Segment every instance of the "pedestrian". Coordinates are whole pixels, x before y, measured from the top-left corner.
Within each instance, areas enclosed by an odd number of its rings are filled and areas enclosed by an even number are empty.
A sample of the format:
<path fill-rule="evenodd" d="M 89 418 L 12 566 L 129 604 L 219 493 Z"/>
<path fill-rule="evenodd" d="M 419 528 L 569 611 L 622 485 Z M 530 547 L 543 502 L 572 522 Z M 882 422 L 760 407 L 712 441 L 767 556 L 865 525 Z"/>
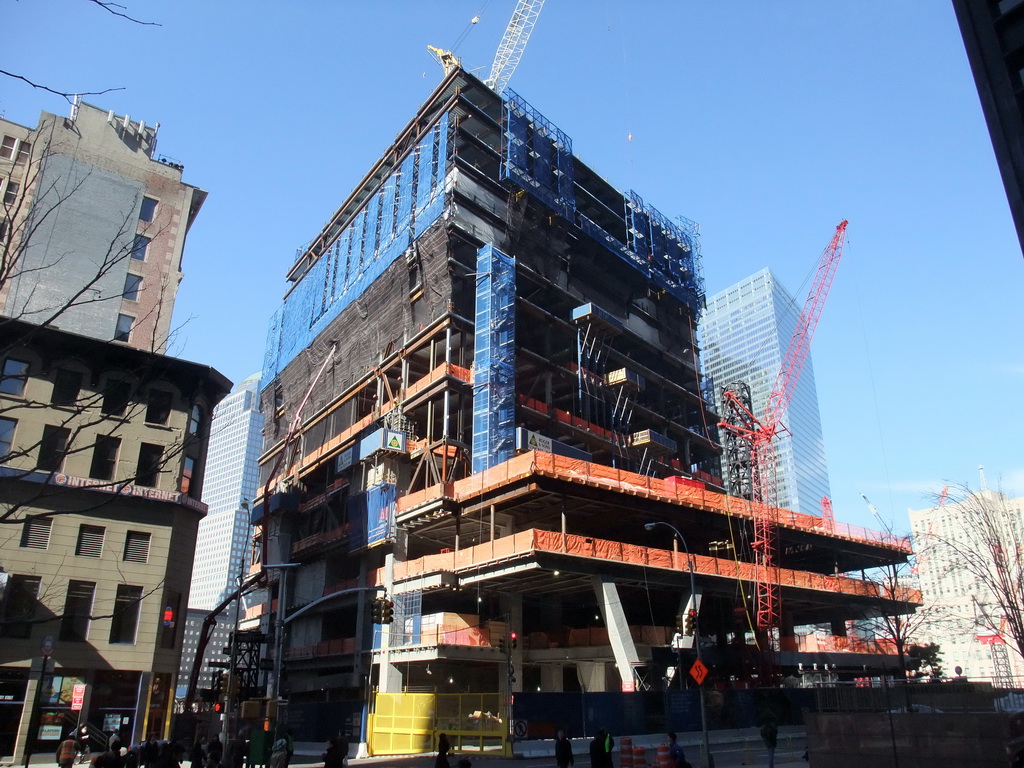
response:
<path fill-rule="evenodd" d="M 189 759 L 191 763 L 191 768 L 203 768 L 206 758 L 206 753 L 204 747 L 206 737 L 201 737 L 195 741 L 189 755 Z"/>
<path fill-rule="evenodd" d="M 555 745 L 555 758 L 558 768 L 567 768 L 575 764 L 570 740 L 566 736 L 564 730 L 558 729 Z"/>
<path fill-rule="evenodd" d="M 612 751 L 614 747 L 614 740 L 608 732 L 604 729 L 600 729 L 590 745 L 591 768 L 613 768 Z"/>
<path fill-rule="evenodd" d="M 774 768 L 774 757 L 777 744 L 778 728 L 774 716 L 768 715 L 761 727 L 760 734 L 768 751 L 768 768 Z"/>
<path fill-rule="evenodd" d="M 287 768 L 287 762 L 288 758 L 287 749 L 288 749 L 287 740 L 283 738 L 279 738 L 274 742 L 269 763 L 267 768 Z"/>
<path fill-rule="evenodd" d="M 349 752 L 349 741 L 347 736 L 344 732 L 339 731 L 335 741 L 340 758 L 342 766 L 346 765 Z"/>
<path fill-rule="evenodd" d="M 219 738 L 219 735 L 215 733 L 210 739 L 206 749 L 208 758 L 214 759 L 217 764 L 221 763 L 223 756 L 224 747 Z"/>
<path fill-rule="evenodd" d="M 669 739 L 669 749 L 670 765 L 676 768 L 685 768 L 688 764 L 685 759 L 684 750 L 677 740 L 677 733 L 669 731 L 667 735 Z"/>
<path fill-rule="evenodd" d="M 343 768 L 345 758 L 347 755 L 347 741 L 345 752 L 341 751 L 338 738 L 329 741 L 326 750 L 322 755 L 322 759 L 324 763 L 324 768 Z"/>
<path fill-rule="evenodd" d="M 81 726 L 76 743 L 76 750 L 78 754 L 77 762 L 80 763 L 89 761 L 90 749 L 90 738 L 87 726 Z"/>
<path fill-rule="evenodd" d="M 155 763 L 159 756 L 160 752 L 159 745 L 154 736 L 150 735 L 140 749 L 140 762 L 143 768 L 149 768 Z"/>
<path fill-rule="evenodd" d="M 61 768 L 70 768 L 74 763 L 76 752 L 76 742 L 70 733 L 64 740 L 59 743 L 55 755 L 57 765 Z"/>
<path fill-rule="evenodd" d="M 437 755 L 435 761 L 434 768 L 450 768 L 450 764 L 448 758 L 448 754 L 450 747 L 446 733 L 441 733 L 438 738 L 437 751 Z"/>

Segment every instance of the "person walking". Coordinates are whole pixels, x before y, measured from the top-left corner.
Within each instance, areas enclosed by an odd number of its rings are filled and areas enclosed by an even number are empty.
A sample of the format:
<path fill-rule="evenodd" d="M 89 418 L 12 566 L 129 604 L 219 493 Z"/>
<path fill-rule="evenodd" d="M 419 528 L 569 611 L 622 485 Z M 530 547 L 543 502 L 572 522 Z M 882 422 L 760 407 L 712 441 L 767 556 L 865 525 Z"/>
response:
<path fill-rule="evenodd" d="M 448 754 L 450 747 L 446 733 L 441 733 L 438 738 L 437 753 L 435 761 L 434 768 L 450 768 L 450 764 L 448 758 Z"/>
<path fill-rule="evenodd" d="M 685 768 L 689 765 L 686 760 L 683 748 L 678 742 L 676 733 L 671 731 L 667 733 L 669 740 L 669 750 L 670 764 L 675 768 Z"/>
<path fill-rule="evenodd" d="M 614 739 L 604 729 L 600 729 L 590 745 L 591 768 L 614 768 L 612 757 L 612 751 L 614 747 Z"/>
<path fill-rule="evenodd" d="M 760 734 L 767 749 L 768 755 L 768 768 L 774 768 L 774 756 L 777 745 L 778 729 L 777 724 L 773 716 L 769 715 L 766 718 L 760 730 Z"/>
<path fill-rule="evenodd" d="M 566 736 L 564 730 L 558 729 L 555 747 L 555 757 L 558 768 L 567 768 L 574 765 L 574 757 L 570 740 Z"/>
<path fill-rule="evenodd" d="M 206 760 L 206 755 L 204 747 L 205 737 L 201 737 L 195 741 L 189 755 L 189 759 L 191 764 L 191 768 L 204 768 Z"/>
<path fill-rule="evenodd" d="M 274 742 L 268 768 L 287 768 L 288 758 L 288 747 L 287 740 L 283 738 L 279 738 Z"/>
<path fill-rule="evenodd" d="M 61 768 L 71 768 L 74 763 L 76 752 L 76 747 L 75 740 L 70 733 L 66 738 L 59 743 L 55 755 L 57 765 Z"/>

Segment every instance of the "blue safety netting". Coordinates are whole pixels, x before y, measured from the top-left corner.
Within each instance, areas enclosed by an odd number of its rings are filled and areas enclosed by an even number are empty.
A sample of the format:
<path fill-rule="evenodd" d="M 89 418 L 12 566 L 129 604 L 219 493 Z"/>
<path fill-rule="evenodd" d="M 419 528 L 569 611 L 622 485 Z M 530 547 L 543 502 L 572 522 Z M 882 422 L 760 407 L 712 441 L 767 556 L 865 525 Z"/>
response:
<path fill-rule="evenodd" d="M 514 417 L 515 393 L 515 261 L 489 244 L 482 247 L 477 253 L 477 282 L 475 316 L 475 341 L 473 375 L 473 411 L 472 472 L 476 473 L 512 458 L 515 446 L 515 422 Z"/>
<path fill-rule="evenodd" d="M 504 90 L 502 179 L 511 180 L 578 227 L 585 233 L 691 308 L 695 313 L 703 309 L 704 288 L 699 269 L 699 250 L 696 227 L 689 220 L 681 219 L 681 224 L 674 223 L 631 191 L 624 195 L 625 242 L 620 234 L 612 234 L 576 209 L 574 186 L 574 161 L 571 139 L 510 89 Z"/>
<path fill-rule="evenodd" d="M 389 176 L 294 287 L 270 320 L 264 366 L 263 387 L 267 386 L 301 350 L 309 346 L 320 332 L 375 281 L 410 245 L 414 239 L 439 218 L 443 210 L 449 121 L 446 112 L 414 149 Z"/>
<path fill-rule="evenodd" d="M 575 207 L 574 170 L 571 139 L 534 109 L 512 90 L 506 89 L 503 94 L 504 101 L 504 149 L 501 167 L 501 179 L 511 179 L 532 193 L 540 200 L 571 221 Z"/>

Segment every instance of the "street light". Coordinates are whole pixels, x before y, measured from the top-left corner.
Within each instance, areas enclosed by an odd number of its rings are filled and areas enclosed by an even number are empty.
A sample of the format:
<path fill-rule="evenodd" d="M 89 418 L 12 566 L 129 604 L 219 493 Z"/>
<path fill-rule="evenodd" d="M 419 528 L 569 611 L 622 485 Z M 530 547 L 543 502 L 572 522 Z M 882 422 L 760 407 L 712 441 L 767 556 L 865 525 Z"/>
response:
<path fill-rule="evenodd" d="M 694 633 L 694 647 L 697 661 L 701 662 L 699 613 L 696 609 L 697 603 L 694 562 L 685 539 L 679 530 L 672 524 L 662 521 L 657 521 L 644 524 L 645 530 L 652 531 L 656 525 L 662 525 L 671 529 L 679 540 L 682 545 L 686 555 L 689 573 L 691 594 L 694 606 L 693 621 Z M 699 702 L 701 721 L 703 748 L 706 768 L 714 768 L 714 762 L 710 749 L 704 694 L 702 685 L 698 684 Z"/>

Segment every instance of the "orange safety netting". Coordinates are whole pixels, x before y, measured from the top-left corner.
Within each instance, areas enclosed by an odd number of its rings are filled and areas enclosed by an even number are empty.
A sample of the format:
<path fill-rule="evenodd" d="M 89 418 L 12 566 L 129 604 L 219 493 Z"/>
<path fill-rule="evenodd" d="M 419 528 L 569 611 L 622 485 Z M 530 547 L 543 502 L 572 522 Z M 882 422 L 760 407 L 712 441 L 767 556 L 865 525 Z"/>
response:
<path fill-rule="evenodd" d="M 685 554 L 607 540 L 535 529 L 531 529 L 454 552 L 440 553 L 394 564 L 394 579 L 399 581 L 431 573 L 478 568 L 490 562 L 528 556 L 538 551 L 557 552 L 575 556 L 683 571 L 689 568 Z M 774 578 L 781 586 L 869 597 L 887 597 L 877 583 L 841 576 L 829 576 L 803 571 L 779 568 Z M 693 555 L 695 572 L 705 575 L 753 582 L 757 580 L 756 564 L 701 555 Z M 910 593 L 908 602 L 920 602 L 920 592 L 915 601 Z"/>
<path fill-rule="evenodd" d="M 442 496 L 461 502 L 465 502 L 510 483 L 532 476 L 544 476 L 589 486 L 606 488 L 630 495 L 677 504 L 681 506 L 716 511 L 750 519 L 754 519 L 755 503 L 709 490 L 696 485 L 646 476 L 599 464 L 531 450 L 473 476 L 442 486 L 436 486 L 397 499 L 400 514 Z M 909 553 L 911 549 L 908 538 L 840 523 L 828 523 L 822 518 L 775 507 L 777 524 L 794 528 L 813 529 L 832 536 L 884 545 Z"/>

